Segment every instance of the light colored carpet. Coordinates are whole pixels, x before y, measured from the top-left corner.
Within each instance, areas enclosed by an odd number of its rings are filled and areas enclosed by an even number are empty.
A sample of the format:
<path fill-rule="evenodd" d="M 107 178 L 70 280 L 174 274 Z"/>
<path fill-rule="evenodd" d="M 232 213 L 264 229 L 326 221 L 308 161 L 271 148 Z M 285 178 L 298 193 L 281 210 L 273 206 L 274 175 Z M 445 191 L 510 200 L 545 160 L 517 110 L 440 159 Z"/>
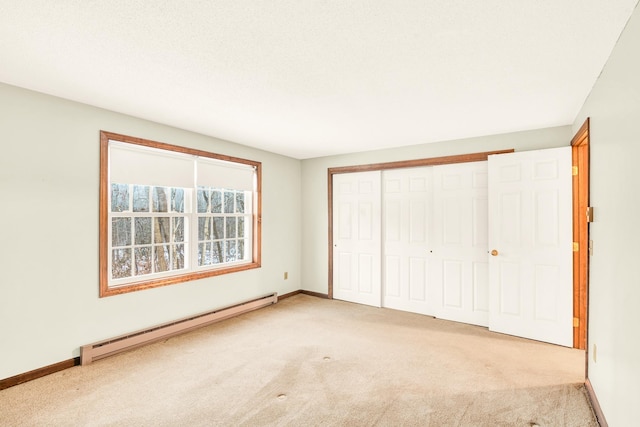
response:
<path fill-rule="evenodd" d="M 597 426 L 584 389 L 584 352 L 489 332 L 483 328 L 413 314 L 297 295 L 272 306 L 158 343 L 0 391 L 0 426 L 11 426 L 339 426 Z"/>

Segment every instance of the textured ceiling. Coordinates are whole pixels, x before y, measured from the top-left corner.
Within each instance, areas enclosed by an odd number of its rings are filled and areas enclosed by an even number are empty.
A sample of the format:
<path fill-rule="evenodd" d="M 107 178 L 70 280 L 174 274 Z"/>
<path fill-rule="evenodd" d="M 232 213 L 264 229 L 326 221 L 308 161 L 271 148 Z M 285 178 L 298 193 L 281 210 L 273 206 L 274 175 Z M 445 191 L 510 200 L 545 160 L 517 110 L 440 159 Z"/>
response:
<path fill-rule="evenodd" d="M 571 124 L 590 91 L 638 0 L 287 0 L 275 1 L 253 0 L 208 1 L 148 0 L 97 1 L 83 0 L 0 0 L 0 81 L 297 158 L 305 158 Z"/>

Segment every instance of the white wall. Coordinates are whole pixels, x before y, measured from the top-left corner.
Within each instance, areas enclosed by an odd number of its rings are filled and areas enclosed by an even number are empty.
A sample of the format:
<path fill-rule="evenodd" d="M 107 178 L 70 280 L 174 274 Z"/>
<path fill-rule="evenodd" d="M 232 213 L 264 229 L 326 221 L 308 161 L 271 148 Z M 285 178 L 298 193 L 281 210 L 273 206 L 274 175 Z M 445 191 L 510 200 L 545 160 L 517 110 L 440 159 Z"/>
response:
<path fill-rule="evenodd" d="M 273 291 L 281 294 L 300 289 L 300 161 L 142 120 L 6 85 L 0 84 L 0 192 L 2 199 L 0 210 L 0 379 L 79 356 L 79 346 L 95 341 L 200 312 L 232 304 Z M 261 161 L 263 164 L 263 213 L 262 268 L 117 296 L 98 299 L 98 239 L 99 129 Z M 283 280 L 284 271 L 289 272 L 289 280 Z"/>
<path fill-rule="evenodd" d="M 610 426 L 625 426 L 638 425 L 638 405 L 640 401 L 640 343 L 638 331 L 640 324 L 640 245 L 640 195 L 638 174 L 640 162 L 640 9 L 636 8 L 609 60 L 573 125 L 575 132 L 589 116 L 591 125 L 590 200 L 594 210 L 594 221 L 590 226 L 590 237 L 594 243 L 594 253 L 590 259 L 589 320 L 588 338 L 590 354 L 588 368 L 588 376 Z M 593 350 L 593 345 L 597 345 L 596 362 Z"/>
<path fill-rule="evenodd" d="M 570 126 L 564 126 L 538 130 L 419 145 L 390 150 L 381 150 L 312 159 L 302 161 L 302 240 L 302 283 L 303 289 L 324 294 L 328 293 L 328 217 L 327 172 L 328 168 L 425 158 L 508 149 L 522 151 L 563 146 L 569 145 L 573 134 Z"/>

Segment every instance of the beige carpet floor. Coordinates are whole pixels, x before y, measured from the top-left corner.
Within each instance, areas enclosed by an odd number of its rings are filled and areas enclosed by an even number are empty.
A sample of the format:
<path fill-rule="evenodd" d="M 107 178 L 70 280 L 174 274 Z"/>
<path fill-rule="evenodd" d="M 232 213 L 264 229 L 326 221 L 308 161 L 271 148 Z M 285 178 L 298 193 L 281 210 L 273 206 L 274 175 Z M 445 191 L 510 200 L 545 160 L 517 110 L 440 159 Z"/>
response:
<path fill-rule="evenodd" d="M 266 308 L 180 336 L 0 391 L 0 425 L 5 426 L 537 426 L 597 426 L 584 389 L 584 352 L 490 332 L 483 328 L 397 311 L 298 295 Z"/>

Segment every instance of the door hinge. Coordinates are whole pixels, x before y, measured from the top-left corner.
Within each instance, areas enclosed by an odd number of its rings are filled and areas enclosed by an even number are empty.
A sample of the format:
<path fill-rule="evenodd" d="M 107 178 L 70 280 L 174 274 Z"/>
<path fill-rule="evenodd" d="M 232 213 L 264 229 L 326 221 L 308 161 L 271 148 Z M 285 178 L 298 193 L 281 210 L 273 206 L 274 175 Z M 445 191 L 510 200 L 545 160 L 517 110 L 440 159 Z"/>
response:
<path fill-rule="evenodd" d="M 573 320 L 573 327 L 575 328 L 579 327 L 580 323 L 580 319 L 578 317 L 574 317 Z"/>
<path fill-rule="evenodd" d="M 593 221 L 593 207 L 587 207 L 586 210 L 586 219 L 588 223 L 594 222 Z"/>
<path fill-rule="evenodd" d="M 579 243 L 577 242 L 573 242 L 573 252 L 578 252 L 579 250 Z"/>
<path fill-rule="evenodd" d="M 577 176 L 578 174 L 578 166 L 572 166 L 572 174 L 573 176 Z"/>

